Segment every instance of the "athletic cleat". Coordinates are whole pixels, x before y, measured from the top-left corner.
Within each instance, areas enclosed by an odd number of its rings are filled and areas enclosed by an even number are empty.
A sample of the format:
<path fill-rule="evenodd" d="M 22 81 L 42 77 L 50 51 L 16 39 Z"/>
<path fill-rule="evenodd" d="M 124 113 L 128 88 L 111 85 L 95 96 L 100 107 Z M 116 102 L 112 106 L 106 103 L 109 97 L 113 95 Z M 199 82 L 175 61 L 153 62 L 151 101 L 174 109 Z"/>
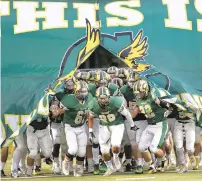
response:
<path fill-rule="evenodd" d="M 54 174 L 61 174 L 61 170 L 59 164 L 59 163 L 54 162 L 53 165 L 53 171 L 52 169 L 53 173 Z"/>
<path fill-rule="evenodd" d="M 88 171 L 89 173 L 93 173 L 94 171 L 94 166 L 92 165 L 88 165 Z"/>
<path fill-rule="evenodd" d="M 18 174 L 26 175 L 26 167 L 24 166 L 20 167 L 18 169 Z"/>
<path fill-rule="evenodd" d="M 202 166 L 202 156 L 200 159 L 199 166 Z"/>
<path fill-rule="evenodd" d="M 199 168 L 200 157 L 196 156 L 195 158 L 196 162 L 196 164 L 193 168 L 193 170 L 198 170 Z"/>
<path fill-rule="evenodd" d="M 187 169 L 185 164 L 181 164 L 183 165 L 180 165 L 177 172 L 179 173 L 183 173 L 187 172 Z"/>
<path fill-rule="evenodd" d="M 33 172 L 34 175 L 40 175 L 41 171 L 41 166 L 37 166 L 36 164 L 34 171 Z"/>
<path fill-rule="evenodd" d="M 93 170 L 94 175 L 99 175 L 100 171 L 99 169 L 99 165 L 97 164 L 95 164 L 94 167 L 94 172 Z"/>
<path fill-rule="evenodd" d="M 14 178 L 18 178 L 19 177 L 18 172 L 18 170 L 13 170 L 11 173 L 11 177 Z"/>
<path fill-rule="evenodd" d="M 117 171 L 115 170 L 117 169 L 113 168 L 114 169 L 108 168 L 106 172 L 105 172 L 103 176 L 108 176 L 115 172 Z"/>
<path fill-rule="evenodd" d="M 138 174 L 143 174 L 143 167 L 140 165 L 139 164 L 135 170 L 135 173 Z"/>
<path fill-rule="evenodd" d="M 6 177 L 5 172 L 4 174 L 4 170 L 1 170 L 1 177 Z"/>
<path fill-rule="evenodd" d="M 84 169 L 83 167 L 79 168 L 78 169 L 77 165 L 74 171 L 74 176 L 77 177 L 81 177 L 83 175 Z"/>
<path fill-rule="evenodd" d="M 149 174 L 156 173 L 156 170 L 153 164 L 149 166 L 148 171 Z"/>
<path fill-rule="evenodd" d="M 128 172 L 130 172 L 132 169 L 132 165 L 128 163 L 125 167 L 125 171 Z"/>
<path fill-rule="evenodd" d="M 65 160 L 63 160 L 62 165 L 62 173 L 67 176 L 68 174 L 69 176 L 69 174 L 70 170 L 69 172 L 70 166 L 70 162 L 69 162 Z"/>
<path fill-rule="evenodd" d="M 192 168 L 196 167 L 196 160 L 193 154 L 191 157 L 190 155 L 190 161 Z"/>
<path fill-rule="evenodd" d="M 136 161 L 132 159 L 131 163 L 132 165 L 132 169 L 135 170 L 137 166 L 136 163 Z"/>

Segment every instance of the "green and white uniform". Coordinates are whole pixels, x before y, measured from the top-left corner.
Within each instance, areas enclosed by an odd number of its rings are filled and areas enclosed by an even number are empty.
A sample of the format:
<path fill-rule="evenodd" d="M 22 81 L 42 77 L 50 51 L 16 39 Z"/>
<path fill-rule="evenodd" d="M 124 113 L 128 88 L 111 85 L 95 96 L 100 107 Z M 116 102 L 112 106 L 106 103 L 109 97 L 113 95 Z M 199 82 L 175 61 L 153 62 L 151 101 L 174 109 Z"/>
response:
<path fill-rule="evenodd" d="M 122 97 L 115 97 L 111 96 L 109 99 L 109 103 L 107 107 L 103 109 L 95 99 L 92 103 L 91 110 L 100 119 L 99 136 L 99 141 L 101 148 L 101 150 L 102 154 L 109 153 L 109 152 L 111 145 L 114 146 L 120 146 L 121 144 L 122 139 L 124 130 L 124 123 L 123 125 L 124 120 L 122 116 L 123 114 L 127 119 L 128 121 L 132 122 L 132 119 L 130 114 L 128 110 L 125 108 L 124 103 Z M 111 140 L 111 142 L 108 141 Z"/>
<path fill-rule="evenodd" d="M 130 129 L 130 125 L 126 124 L 125 125 L 129 139 L 132 145 L 138 144 L 140 140 L 142 133 L 148 125 L 147 122 L 145 115 L 143 113 L 139 113 L 135 118 L 133 118 L 134 123 L 137 128 L 138 128 L 136 132 L 134 134 L 134 131 Z M 134 109 L 132 108 L 136 106 L 136 100 L 133 94 L 133 89 L 132 89 L 127 85 L 125 85 L 120 88 L 120 91 L 122 95 L 123 95 L 127 102 L 127 107 L 130 109 Z"/>
<path fill-rule="evenodd" d="M 80 157 L 84 157 L 86 152 L 87 138 L 87 136 L 85 132 L 85 128 L 84 124 L 86 120 L 89 105 L 93 98 L 91 94 L 88 95 L 88 97 L 87 101 L 83 104 L 79 102 L 79 101 L 74 94 L 69 94 L 71 95 L 66 95 L 61 99 L 61 103 L 64 108 L 66 109 L 63 118 L 63 122 L 65 126 L 65 131 L 68 148 L 68 153 L 72 155 L 76 155 Z"/>
<path fill-rule="evenodd" d="M 178 156 L 182 154 L 183 154 L 183 150 L 184 138 L 185 136 L 186 145 L 186 149 L 188 152 L 189 153 L 194 153 L 195 134 L 195 114 L 188 110 L 186 111 L 179 111 L 178 109 L 178 115 L 177 113 L 176 120 L 174 130 L 174 143 L 177 150 Z M 180 160 L 180 164 L 181 164 L 186 160 Z"/>
<path fill-rule="evenodd" d="M 164 115 L 165 109 L 161 107 L 157 104 L 156 105 L 155 100 L 149 92 L 149 94 L 146 100 L 141 99 L 137 100 L 136 103 L 139 108 L 140 112 L 144 114 L 145 115 L 147 119 L 148 125 L 145 130 L 144 130 L 140 139 L 139 145 L 139 149 L 142 153 L 143 152 L 149 148 L 151 152 L 155 153 L 157 151 L 158 147 L 161 147 L 164 141 L 165 137 L 167 133 L 168 127 L 167 122 L 164 117 Z"/>

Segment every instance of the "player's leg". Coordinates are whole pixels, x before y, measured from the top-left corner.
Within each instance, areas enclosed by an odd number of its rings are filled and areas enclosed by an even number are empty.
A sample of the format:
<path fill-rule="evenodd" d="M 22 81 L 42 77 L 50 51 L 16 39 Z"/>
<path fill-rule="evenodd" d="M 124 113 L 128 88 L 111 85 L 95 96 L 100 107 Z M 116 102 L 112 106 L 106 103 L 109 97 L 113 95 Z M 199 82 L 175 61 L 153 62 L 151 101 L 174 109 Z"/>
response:
<path fill-rule="evenodd" d="M 186 150 L 189 156 L 191 164 L 193 168 L 196 166 L 196 161 L 194 156 L 194 152 L 195 148 L 194 150 L 195 136 L 195 122 L 190 120 L 186 120 L 190 122 L 185 124 L 186 135 L 185 133 L 186 145 Z"/>
<path fill-rule="evenodd" d="M 92 150 L 94 165 L 94 174 L 97 175 L 99 174 L 99 121 L 98 119 L 94 119 L 93 131 L 94 131 L 95 138 L 93 140 Z"/>
<path fill-rule="evenodd" d="M 82 176 L 83 174 L 83 165 L 84 159 L 86 155 L 87 138 L 87 135 L 86 134 L 84 125 L 82 126 L 81 127 L 77 129 L 76 133 L 77 137 L 78 150 L 76 154 L 77 155 L 76 159 L 76 163 L 75 176 Z"/>
<path fill-rule="evenodd" d="M 72 128 L 70 125 L 66 124 L 65 125 L 65 132 L 67 144 L 68 150 L 67 148 L 67 152 L 62 164 L 63 174 L 68 175 L 69 175 L 70 170 L 70 166 L 78 150 L 78 146 L 76 132 L 76 128 Z"/>
<path fill-rule="evenodd" d="M 85 132 L 87 136 L 88 140 L 87 138 L 86 154 L 86 157 L 88 165 L 88 172 L 91 173 L 94 171 L 93 155 L 92 150 L 92 144 L 89 139 L 89 131 L 88 126 L 89 125 L 85 124 Z"/>
<path fill-rule="evenodd" d="M 38 153 L 38 139 L 36 135 L 35 136 L 34 128 L 32 126 L 28 126 L 27 129 L 26 133 L 27 137 L 27 145 L 29 152 L 28 156 L 27 157 L 27 176 L 32 176 L 32 172 L 34 164 L 34 161 Z"/>
<path fill-rule="evenodd" d="M 139 120 L 141 121 L 136 121 L 135 124 L 136 125 L 138 129 L 135 133 L 135 141 L 134 146 L 135 150 L 134 155 L 136 159 L 137 168 L 135 169 L 135 173 L 139 174 L 143 173 L 143 163 L 144 161 L 143 156 L 139 149 L 138 150 L 138 145 L 140 141 L 141 136 L 144 130 L 146 129 L 147 125 L 148 125 L 146 120 Z"/>
<path fill-rule="evenodd" d="M 160 158 L 162 163 L 162 171 L 164 171 L 164 167 L 167 165 L 167 161 L 165 152 L 164 141 L 168 130 L 168 126 L 167 121 L 163 121 L 163 122 L 156 123 L 156 125 L 152 125 L 151 132 L 152 132 L 154 136 L 151 143 L 149 147 L 150 151 L 154 154 L 156 158 Z"/>
<path fill-rule="evenodd" d="M 27 149 L 25 144 L 24 133 L 20 133 L 15 139 L 14 141 L 15 145 L 15 149 L 13 153 L 12 165 L 11 176 L 15 178 L 19 177 L 18 176 L 18 170 L 21 157 L 22 159 L 23 154 Z"/>
<path fill-rule="evenodd" d="M 121 144 L 124 132 L 125 129 L 124 124 L 120 124 L 118 125 L 114 125 L 109 127 L 111 132 L 111 143 L 112 147 L 113 159 L 117 170 L 121 170 L 122 172 L 122 164 L 121 164 L 118 156 L 121 150 Z"/>
<path fill-rule="evenodd" d="M 184 149 L 183 145 L 184 137 L 183 135 L 185 134 L 183 130 L 183 124 L 178 122 L 178 120 L 176 120 L 174 130 L 174 135 L 173 135 L 175 150 L 176 148 L 176 153 L 177 161 L 179 165 L 177 171 L 177 172 L 181 173 L 185 172 L 186 168 L 185 161 Z"/>
<path fill-rule="evenodd" d="M 104 161 L 107 167 L 107 171 L 105 172 L 104 176 L 108 176 L 112 174 L 112 173 L 116 171 L 115 170 L 112 163 L 110 151 L 110 136 L 111 138 L 110 132 L 107 126 L 104 126 L 100 125 L 99 128 L 99 140 L 100 148 L 102 155 Z"/>
<path fill-rule="evenodd" d="M 194 170 L 198 170 L 199 166 L 200 158 L 200 154 L 199 156 L 200 152 L 200 133 L 202 129 L 201 127 L 197 126 L 195 128 L 195 152 L 194 152 L 196 163 L 196 167 L 195 165 Z"/>
<path fill-rule="evenodd" d="M 138 148 L 142 155 L 144 159 L 147 164 L 147 165 L 151 165 L 152 161 L 151 155 L 148 149 L 150 145 L 153 138 L 153 135 L 151 131 L 149 130 L 151 130 L 151 126 L 149 124 L 144 131 L 143 131 L 141 136 L 140 139 L 138 146 Z"/>
<path fill-rule="evenodd" d="M 53 173 L 58 174 L 61 172 L 60 167 L 59 158 L 60 142 L 60 138 L 61 134 L 60 133 L 61 123 L 56 123 L 52 122 L 51 125 L 52 140 L 53 142 L 53 150 L 52 154 L 53 158 Z"/>
<path fill-rule="evenodd" d="M 8 157 L 8 147 L 3 147 L 1 150 L 1 159 L 0 163 L 1 177 L 5 177 L 6 176 L 4 172 L 4 168 Z"/>

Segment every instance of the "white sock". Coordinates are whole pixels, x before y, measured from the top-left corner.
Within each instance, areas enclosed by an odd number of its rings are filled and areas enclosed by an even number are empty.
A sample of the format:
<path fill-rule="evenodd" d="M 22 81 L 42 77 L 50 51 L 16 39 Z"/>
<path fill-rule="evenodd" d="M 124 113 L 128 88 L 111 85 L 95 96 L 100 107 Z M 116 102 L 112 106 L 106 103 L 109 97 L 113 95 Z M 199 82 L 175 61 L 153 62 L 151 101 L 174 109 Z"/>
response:
<path fill-rule="evenodd" d="M 93 166 L 93 159 L 91 158 L 89 158 L 87 159 L 88 163 L 89 166 Z"/>
<path fill-rule="evenodd" d="M 99 148 L 92 148 L 93 158 L 94 164 L 99 164 Z"/>
<path fill-rule="evenodd" d="M 3 170 L 5 166 L 5 162 L 0 162 L 0 170 Z"/>
<path fill-rule="evenodd" d="M 119 154 L 115 153 L 113 153 L 113 158 L 116 159 L 117 159 Z"/>
<path fill-rule="evenodd" d="M 19 165 L 22 169 L 22 167 L 25 168 L 26 166 L 25 162 L 27 154 L 27 150 L 23 152 L 22 155 Z"/>
<path fill-rule="evenodd" d="M 32 175 L 33 166 L 28 166 L 27 164 L 27 173 L 28 175 Z"/>
<path fill-rule="evenodd" d="M 55 163 L 59 163 L 59 157 L 54 157 L 54 161 Z"/>
<path fill-rule="evenodd" d="M 138 158 L 138 164 L 139 166 L 143 166 L 143 158 Z"/>

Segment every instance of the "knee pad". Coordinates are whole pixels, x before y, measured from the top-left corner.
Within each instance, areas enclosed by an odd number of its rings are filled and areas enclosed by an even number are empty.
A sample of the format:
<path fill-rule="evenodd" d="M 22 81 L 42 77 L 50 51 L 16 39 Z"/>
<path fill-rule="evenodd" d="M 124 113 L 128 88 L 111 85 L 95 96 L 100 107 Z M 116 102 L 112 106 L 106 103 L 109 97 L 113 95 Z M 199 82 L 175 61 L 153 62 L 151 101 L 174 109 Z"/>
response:
<path fill-rule="evenodd" d="M 76 159 L 78 161 L 82 161 L 83 162 L 84 161 L 84 157 L 81 157 L 77 156 Z"/>
<path fill-rule="evenodd" d="M 97 143 L 93 143 L 93 148 L 98 148 L 99 146 L 99 144 Z"/>
<path fill-rule="evenodd" d="M 57 157 L 55 158 L 59 157 L 59 154 L 60 144 L 55 144 L 53 147 L 53 152 L 52 153 L 53 157 Z"/>
<path fill-rule="evenodd" d="M 67 152 L 66 155 L 69 159 L 71 161 L 73 161 L 74 155 L 72 155 Z"/>
<path fill-rule="evenodd" d="M 86 153 L 86 147 L 79 147 L 78 149 L 77 156 L 80 157 L 85 157 Z"/>
<path fill-rule="evenodd" d="M 29 156 L 31 159 L 35 159 L 38 153 L 38 150 L 29 150 Z"/>
<path fill-rule="evenodd" d="M 158 149 L 157 146 L 153 145 L 150 145 L 149 149 L 151 153 L 154 153 L 155 154 Z"/>
<path fill-rule="evenodd" d="M 78 147 L 76 146 L 72 146 L 74 147 L 69 147 L 68 149 L 68 153 L 70 153 L 72 155 L 76 155 L 78 151 Z"/>
<path fill-rule="evenodd" d="M 107 145 L 103 145 L 105 144 L 99 146 L 101 146 L 101 152 L 102 154 L 106 154 L 110 152 L 110 147 Z"/>

